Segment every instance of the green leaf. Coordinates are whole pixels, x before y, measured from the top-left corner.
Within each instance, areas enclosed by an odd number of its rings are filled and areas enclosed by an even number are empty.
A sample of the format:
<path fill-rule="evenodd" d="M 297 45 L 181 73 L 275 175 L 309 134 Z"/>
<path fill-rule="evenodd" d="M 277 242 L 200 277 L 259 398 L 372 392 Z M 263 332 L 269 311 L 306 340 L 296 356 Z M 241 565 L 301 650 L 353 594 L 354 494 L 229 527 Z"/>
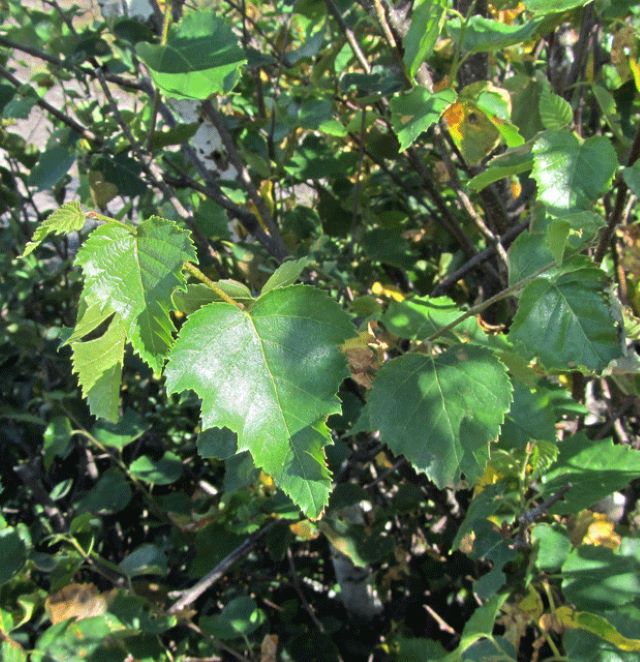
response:
<path fill-rule="evenodd" d="M 43 439 L 43 462 L 45 471 L 49 471 L 52 465 L 54 458 L 58 457 L 65 458 L 71 450 L 71 435 L 72 429 L 71 424 L 68 418 L 64 416 L 56 416 L 51 421 L 44 432 Z"/>
<path fill-rule="evenodd" d="M 515 148 L 493 158 L 488 162 L 486 170 L 475 176 L 469 181 L 468 186 L 474 191 L 479 192 L 491 184 L 504 178 L 509 177 L 528 172 L 532 168 L 533 160 L 529 146 L 524 146 L 519 148 Z"/>
<path fill-rule="evenodd" d="M 559 569 L 565 561 L 572 547 L 570 539 L 565 527 L 555 523 L 552 524 L 542 523 L 535 525 L 530 536 L 536 552 L 534 563 L 539 570 L 550 572 Z"/>
<path fill-rule="evenodd" d="M 318 517 L 326 505 L 331 485 L 323 448 L 328 442 L 328 433 L 320 421 L 341 409 L 336 393 L 342 379 L 347 376 L 346 360 L 337 347 L 355 333 L 348 316 L 321 291 L 307 286 L 298 285 L 273 290 L 262 296 L 247 310 L 241 310 L 229 304 L 212 303 L 192 314 L 181 330 L 166 368 L 167 387 L 170 394 L 192 389 L 202 400 L 202 428 L 226 427 L 238 434 L 238 450 L 249 450 L 257 466 L 265 470 L 308 516 Z"/>
<path fill-rule="evenodd" d="M 463 34 L 461 18 L 450 19 L 447 23 L 447 31 L 454 41 L 459 42 L 462 38 L 462 50 L 472 53 L 490 52 L 499 50 L 529 40 L 536 34 L 541 22 L 540 20 L 531 20 L 521 25 L 515 24 L 511 25 L 495 20 L 486 18 L 475 13 L 465 25 Z"/>
<path fill-rule="evenodd" d="M 150 424 L 143 416 L 128 408 L 121 419 L 116 424 L 104 422 L 99 422 L 94 428 L 92 432 L 93 436 L 101 443 L 106 446 L 120 450 L 129 444 L 140 438 L 150 428 Z"/>
<path fill-rule="evenodd" d="M 529 11 L 543 15 L 545 14 L 558 13 L 584 6 L 592 0 L 524 0 L 525 6 Z"/>
<path fill-rule="evenodd" d="M 573 549 L 562 566 L 562 588 L 565 598 L 580 610 L 597 611 L 620 607 L 638 599 L 640 595 L 640 567 L 634 558 L 622 555 L 602 546 L 590 546 L 584 545 Z"/>
<path fill-rule="evenodd" d="M 382 439 L 394 453 L 403 454 L 418 471 L 422 471 L 441 488 L 458 482 L 463 471 L 471 480 L 481 474 L 488 459 L 489 443 L 496 437 L 511 402 L 512 388 L 505 368 L 490 351 L 476 346 L 457 345 L 436 356 L 409 354 L 392 360 L 380 370 L 374 382 L 367 406 L 372 428 L 380 431 Z"/>
<path fill-rule="evenodd" d="M 557 461 L 545 475 L 541 489 L 543 495 L 552 496 L 569 483 L 571 487 L 563 499 L 552 507 L 550 512 L 557 514 L 572 514 L 589 507 L 613 492 L 624 488 L 640 474 L 640 452 L 629 447 L 613 443 L 611 439 L 589 440 L 583 432 L 559 443 L 560 451 Z"/>
<path fill-rule="evenodd" d="M 156 485 L 168 485 L 177 481 L 182 474 L 182 462 L 178 456 L 170 452 L 166 452 L 159 460 L 155 460 L 146 455 L 143 455 L 136 459 L 129 467 L 132 474 L 137 478 L 145 482 Z"/>
<path fill-rule="evenodd" d="M 199 624 L 203 631 L 208 634 L 223 640 L 231 640 L 236 638 L 245 637 L 259 628 L 265 620 L 265 615 L 257 606 L 253 599 L 245 596 L 233 599 L 227 604 L 219 615 L 200 618 Z"/>
<path fill-rule="evenodd" d="M 616 153 L 610 141 L 605 136 L 594 136 L 582 142 L 575 134 L 565 130 L 545 131 L 536 141 L 533 148 L 534 162 L 532 173 L 538 188 L 538 200 L 544 203 L 550 211 L 559 215 L 568 211 L 589 208 L 596 199 L 607 190 L 610 185 L 618 163 Z"/>
<path fill-rule="evenodd" d="M 237 434 L 226 428 L 210 428 L 198 434 L 197 445 L 197 450 L 199 455 L 204 458 L 228 459 L 237 453 Z"/>
<path fill-rule="evenodd" d="M 392 333 L 402 338 L 417 340 L 423 340 L 454 321 L 462 315 L 463 311 L 448 297 L 416 297 L 399 302 L 392 301 L 382 318 L 385 327 Z M 449 336 L 469 338 L 480 332 L 477 322 L 474 318 L 468 318 L 449 332 Z"/>
<path fill-rule="evenodd" d="M 294 260 L 287 260 L 280 265 L 269 278 L 261 290 L 261 294 L 266 294 L 272 290 L 294 284 L 306 267 L 314 261 L 307 257 Z"/>
<path fill-rule="evenodd" d="M 481 639 L 491 637 L 496 619 L 500 609 L 509 595 L 506 594 L 494 596 L 483 605 L 477 608 L 466 623 L 463 630 L 457 649 L 442 659 L 446 662 L 453 662 L 460 659 L 460 654 L 464 652 L 475 643 Z"/>
<path fill-rule="evenodd" d="M 529 441 L 542 439 L 554 441 L 557 435 L 555 427 L 556 417 L 547 393 L 543 390 L 534 393 L 525 385 L 515 382 L 514 387 L 514 395 L 512 404 L 503 426 L 501 434 L 501 443 L 511 448 L 523 448 Z"/>
<path fill-rule="evenodd" d="M 42 242 L 45 238 L 52 234 L 57 235 L 61 235 L 80 230 L 84 227 L 85 221 L 85 215 L 78 202 L 70 202 L 64 204 L 49 216 L 36 230 L 31 241 L 26 245 L 22 256 L 25 257 L 32 253 Z"/>
<path fill-rule="evenodd" d="M 588 612 L 582 611 L 573 611 L 570 607 L 564 606 L 556 610 L 554 615 L 565 628 L 577 629 L 591 633 L 606 641 L 613 644 L 619 649 L 624 651 L 640 653 L 640 639 L 626 637 L 608 620 L 602 616 Z"/>
<path fill-rule="evenodd" d="M 168 563 L 167 558 L 164 552 L 156 546 L 152 544 L 143 544 L 138 547 L 121 561 L 118 566 L 125 575 L 130 578 L 146 575 L 166 575 L 168 571 Z"/>
<path fill-rule="evenodd" d="M 2 561 L 0 564 L 0 586 L 6 583 L 14 577 L 21 570 L 25 563 L 27 558 L 27 549 L 17 529 L 12 527 L 0 529 L 0 557 Z"/>
<path fill-rule="evenodd" d="M 116 468 L 110 468 L 103 474 L 94 486 L 83 498 L 78 504 L 78 512 L 88 512 L 99 515 L 104 515 L 116 513 L 124 509 L 129 503 L 132 497 L 132 491 L 130 486 L 122 472 Z"/>
<path fill-rule="evenodd" d="M 149 69 L 155 83 L 162 92 L 168 96 L 180 99 L 206 99 L 212 94 L 230 92 L 239 80 L 240 69 L 247 62 L 244 53 L 237 42 L 237 38 L 225 20 L 211 10 L 201 10 L 189 13 L 171 28 L 166 46 L 138 42 L 136 52 Z"/>
<path fill-rule="evenodd" d="M 185 314 L 188 315 L 209 303 L 222 300 L 209 286 L 201 283 L 187 285 L 186 290 L 176 290 L 173 295 L 173 303 L 175 308 Z M 253 297 L 248 287 L 237 281 L 230 279 L 224 279 L 215 281 L 219 288 L 238 302 L 245 303 L 253 301 Z"/>
<path fill-rule="evenodd" d="M 389 653 L 393 662 L 420 662 L 440 660 L 446 656 L 446 651 L 440 643 L 434 640 L 412 637 L 402 637 L 398 636 L 391 639 L 388 645 L 389 649 Z"/>
<path fill-rule="evenodd" d="M 540 97 L 539 106 L 539 110 L 540 118 L 544 127 L 551 130 L 562 129 L 573 122 L 573 111 L 571 106 L 565 99 L 551 91 L 548 86 L 544 86 Z"/>
<path fill-rule="evenodd" d="M 523 349 L 527 357 L 538 356 L 547 369 L 560 369 L 575 368 L 596 371 L 604 370 L 610 361 L 621 356 L 621 346 L 606 289 L 608 284 L 606 275 L 585 258 L 576 258 L 572 262 L 535 279 L 522 292 L 517 312 L 509 333 L 509 339 Z"/>
<path fill-rule="evenodd" d="M 119 394 L 121 382 L 126 332 L 123 323 L 115 316 L 103 336 L 92 340 L 71 343 L 73 372 L 78 375 L 78 379 L 83 395 L 88 401 L 91 412 L 94 416 L 103 418 L 109 421 L 116 421 L 119 414 Z"/>
<path fill-rule="evenodd" d="M 640 161 L 636 161 L 632 166 L 623 168 L 623 176 L 625 182 L 629 188 L 636 196 L 640 196 Z"/>
<path fill-rule="evenodd" d="M 197 259 L 188 233 L 173 222 L 157 217 L 151 217 L 135 228 L 116 224 L 108 224 L 94 230 L 77 255 L 76 262 L 82 269 L 85 277 L 83 296 L 89 302 L 98 304 L 101 310 L 114 312 L 121 321 L 128 339 L 137 353 L 156 373 L 160 371 L 173 342 L 174 326 L 169 313 L 172 308 L 172 294 L 176 288 L 184 289 L 185 282 L 182 270 L 185 261 Z"/>
<path fill-rule="evenodd" d="M 41 153 L 36 165 L 31 171 L 27 180 L 28 185 L 35 187 L 37 191 L 41 191 L 52 188 L 60 181 L 73 165 L 76 159 L 75 153 L 68 147 L 57 144 Z"/>
<path fill-rule="evenodd" d="M 392 125 L 400 143 L 399 150 L 401 152 L 408 148 L 421 134 L 438 121 L 443 113 L 456 99 L 456 94 L 452 89 L 448 88 L 436 93 L 431 93 L 423 87 L 416 87 L 410 91 L 394 97 L 390 101 Z"/>
<path fill-rule="evenodd" d="M 432 53 L 437 40 L 444 26 L 446 15 L 447 4 L 446 0 L 417 0 L 413 5 L 410 28 L 403 39 L 404 54 L 403 58 L 410 80 L 413 80 L 420 66 Z"/>

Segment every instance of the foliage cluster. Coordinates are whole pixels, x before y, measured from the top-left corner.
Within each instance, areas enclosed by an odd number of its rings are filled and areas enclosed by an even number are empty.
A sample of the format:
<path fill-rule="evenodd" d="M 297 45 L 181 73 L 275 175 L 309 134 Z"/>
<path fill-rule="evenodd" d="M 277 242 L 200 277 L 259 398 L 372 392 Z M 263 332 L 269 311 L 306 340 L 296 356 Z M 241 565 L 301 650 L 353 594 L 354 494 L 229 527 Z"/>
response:
<path fill-rule="evenodd" d="M 212 0 L 152 2 L 150 16 L 87 12 L 74 4 L 45 0 L 39 7 L 1 0 L 0 57 L 1 371 L 0 658 L 8 661 L 131 660 L 504 660 L 631 661 L 640 657 L 640 549 L 634 480 L 640 476 L 639 388 L 640 234 L 635 202 L 640 194 L 640 7 L 632 0 Z M 47 144 L 33 144 L 23 127 L 38 116 Z"/>

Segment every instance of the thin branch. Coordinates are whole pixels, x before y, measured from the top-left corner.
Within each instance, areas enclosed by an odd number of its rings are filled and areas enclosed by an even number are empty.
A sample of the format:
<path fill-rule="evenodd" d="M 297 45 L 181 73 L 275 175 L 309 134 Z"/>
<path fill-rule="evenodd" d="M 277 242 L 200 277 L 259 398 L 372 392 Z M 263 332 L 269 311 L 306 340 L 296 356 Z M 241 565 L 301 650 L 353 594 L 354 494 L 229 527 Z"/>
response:
<path fill-rule="evenodd" d="M 441 294 L 453 285 L 470 271 L 476 268 L 496 253 L 496 246 L 490 246 L 470 259 L 458 269 L 437 285 L 431 293 L 431 296 L 437 296 Z M 506 247 L 515 240 L 529 225 L 529 220 L 525 220 L 508 230 L 501 239 L 501 244 Z"/>
<path fill-rule="evenodd" d="M 228 128 L 224 117 L 214 106 L 210 101 L 205 101 L 202 107 L 206 115 L 218 132 L 231 162 L 237 171 L 241 182 L 250 198 L 253 202 L 260 216 L 276 245 L 286 254 L 286 249 L 282 241 L 279 231 L 268 207 L 252 181 L 247 168 L 238 151 L 232 136 Z"/>
<path fill-rule="evenodd" d="M 17 42 L 0 35 L 0 47 L 4 47 L 25 53 L 60 68 L 68 69 L 74 66 L 73 64 L 26 44 Z M 104 72 L 105 79 L 126 89 L 130 89 L 148 92 L 150 91 L 146 81 L 139 82 L 119 75 L 108 72 Z M 92 78 L 96 78 L 95 70 L 84 67 L 78 66 L 76 68 L 83 74 Z"/>
<path fill-rule="evenodd" d="M 597 265 L 601 262 L 612 239 L 615 229 L 622 219 L 625 208 L 625 202 L 628 188 L 624 179 L 620 178 L 614 207 L 609 219 L 607 227 L 603 232 L 601 236 L 596 250 L 594 259 Z M 638 124 L 627 162 L 628 167 L 632 166 L 640 156 L 640 124 Z"/>
<path fill-rule="evenodd" d="M 514 284 L 502 290 L 488 299 L 472 307 L 449 324 L 439 329 L 428 337 L 420 346 L 427 345 L 454 328 L 467 319 L 483 311 L 495 303 L 511 296 L 524 287 L 530 282 L 551 268 L 555 266 L 555 262 L 550 262 Z"/>
<path fill-rule="evenodd" d="M 354 55 L 364 70 L 368 75 L 371 71 L 371 66 L 367 60 L 352 30 L 347 25 L 333 0 L 325 0 L 329 13 L 333 16 L 346 39 Z"/>
<path fill-rule="evenodd" d="M 35 103 L 49 113 L 54 117 L 88 140 L 98 145 L 102 145 L 102 140 L 91 131 L 82 125 L 74 119 L 56 108 L 49 103 L 42 97 L 37 97 Z M 0 77 L 8 81 L 18 90 L 24 84 L 8 70 L 4 66 L 0 64 Z"/>
<path fill-rule="evenodd" d="M 223 301 L 240 309 L 243 310 L 244 306 L 238 302 L 221 289 L 214 281 L 210 279 L 191 262 L 186 262 L 184 266 L 186 270 L 199 280 L 215 293 Z"/>
<path fill-rule="evenodd" d="M 260 529 L 249 536 L 236 548 L 225 557 L 207 574 L 190 588 L 180 592 L 180 598 L 169 608 L 168 613 L 173 614 L 180 612 L 193 603 L 204 593 L 220 580 L 231 567 L 239 560 L 248 554 L 256 545 L 260 540 L 277 522 L 277 520 L 272 520 Z"/>
<path fill-rule="evenodd" d="M 287 548 L 287 556 L 290 570 L 290 574 L 293 582 L 293 587 L 301 601 L 311 620 L 319 631 L 324 634 L 325 633 L 325 629 L 323 625 L 316 615 L 306 597 L 304 594 L 298 574 L 295 565 L 293 555 L 290 548 Z"/>

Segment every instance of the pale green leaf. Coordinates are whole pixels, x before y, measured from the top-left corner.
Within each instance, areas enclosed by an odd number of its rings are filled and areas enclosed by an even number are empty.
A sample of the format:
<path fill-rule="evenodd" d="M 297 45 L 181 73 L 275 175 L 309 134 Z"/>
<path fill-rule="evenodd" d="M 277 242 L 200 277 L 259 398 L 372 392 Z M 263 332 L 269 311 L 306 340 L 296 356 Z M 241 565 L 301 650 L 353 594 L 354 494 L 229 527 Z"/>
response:
<path fill-rule="evenodd" d="M 155 372 L 159 372 L 173 342 L 174 325 L 171 319 L 172 295 L 175 289 L 186 287 L 182 270 L 185 261 L 197 259 L 188 233 L 173 222 L 157 217 L 152 217 L 134 228 L 113 224 L 105 225 L 94 230 L 79 252 L 76 261 L 83 271 L 85 279 L 83 295 L 87 301 L 100 305 L 102 310 L 116 313 L 121 320 L 133 348 Z"/>
<path fill-rule="evenodd" d="M 604 370 L 610 361 L 621 356 L 621 345 L 607 291 L 608 281 L 606 275 L 586 258 L 574 258 L 574 260 L 535 279 L 525 287 L 520 298 L 518 309 L 509 333 L 509 339 L 524 350 L 526 357 L 538 357 L 547 368 L 564 370 L 574 368 L 596 371 Z"/>
<path fill-rule="evenodd" d="M 498 436 L 499 430 L 511 402 L 512 388 L 505 367 L 488 349 L 468 345 L 457 345 L 438 355 L 408 354 L 390 361 L 378 372 L 367 404 L 371 427 L 380 431 L 382 439 L 394 453 L 403 454 L 418 471 L 422 471 L 441 488 L 459 481 L 461 472 L 471 479 L 478 477 L 485 467 L 489 452 L 489 443 Z"/>
<path fill-rule="evenodd" d="M 569 211 L 589 208 L 594 201 L 608 189 L 618 164 L 616 153 L 610 141 L 605 136 L 594 136 L 582 142 L 576 135 L 567 130 L 545 131 L 536 141 L 533 148 L 534 162 L 532 173 L 538 188 L 538 200 L 544 203 L 551 212 L 561 215 Z"/>
<path fill-rule="evenodd" d="M 404 151 L 425 131 L 438 121 L 443 113 L 456 99 L 456 94 L 453 90 L 448 88 L 436 93 L 431 93 L 423 87 L 416 87 L 410 91 L 394 97 L 390 101 L 392 125 L 400 144 L 399 151 Z"/>
<path fill-rule="evenodd" d="M 81 230 L 85 223 L 85 215 L 78 202 L 70 202 L 64 204 L 60 207 L 38 226 L 30 242 L 26 245 L 22 256 L 25 257 L 32 253 L 42 242 L 45 238 L 52 234 L 57 235 L 62 235 Z"/>
<path fill-rule="evenodd" d="M 566 559 L 572 547 L 568 532 L 565 527 L 557 523 L 550 524 L 546 523 L 541 523 L 535 525 L 531 533 L 531 540 L 536 552 L 534 562 L 537 568 L 544 571 L 553 571 L 559 569 Z"/>
<path fill-rule="evenodd" d="M 444 26 L 447 4 L 446 0 L 417 0 L 413 5 L 410 28 L 403 39 L 404 52 L 403 60 L 412 81 L 420 66 L 431 54 L 438 38 Z"/>
<path fill-rule="evenodd" d="M 264 285 L 261 292 L 263 295 L 272 290 L 294 284 L 306 267 L 314 261 L 307 257 L 294 260 L 288 260 L 284 262 L 277 268 Z"/>
<path fill-rule="evenodd" d="M 423 340 L 459 318 L 464 313 L 450 297 L 443 296 L 441 297 L 416 297 L 399 302 L 392 301 L 382 318 L 383 323 L 389 331 L 402 338 L 417 340 Z M 449 337 L 461 336 L 467 339 L 481 332 L 475 319 L 469 317 L 449 332 Z"/>
<path fill-rule="evenodd" d="M 107 329 L 103 335 L 95 339 L 84 341 L 79 341 L 71 343 L 73 372 L 77 374 L 79 383 L 84 397 L 88 399 L 90 409 L 93 415 L 113 422 L 118 419 L 119 399 L 126 333 L 124 326 L 118 317 L 112 319 Z"/>
<path fill-rule="evenodd" d="M 547 129 L 562 129 L 571 123 L 573 119 L 573 112 L 570 104 L 562 97 L 554 93 L 546 85 L 542 91 L 539 103 L 539 113 L 543 126 Z"/>
<path fill-rule="evenodd" d="M 146 43 L 137 43 L 136 52 L 149 69 L 155 83 L 165 95 L 180 99 L 206 99 L 212 94 L 229 92 L 239 80 L 240 71 L 246 60 L 244 53 L 238 44 L 237 38 L 225 20 L 212 10 L 205 9 L 189 13 L 171 28 L 166 46 Z"/>
<path fill-rule="evenodd" d="M 262 296 L 246 311 L 224 303 L 212 303 L 192 314 L 180 332 L 166 368 L 167 388 L 172 393 L 193 390 L 202 400 L 202 428 L 225 427 L 238 434 L 238 451 L 249 450 L 257 466 L 273 476 L 276 482 L 308 516 L 318 517 L 327 503 L 330 487 L 330 475 L 325 463 L 323 447 L 328 443 L 328 433 L 321 421 L 341 408 L 336 393 L 343 378 L 347 376 L 346 360 L 337 347 L 355 332 L 347 315 L 321 291 L 307 286 L 298 285 L 273 290 Z"/>
<path fill-rule="evenodd" d="M 185 314 L 188 315 L 209 303 L 216 301 L 222 301 L 221 297 L 212 290 L 209 286 L 202 283 L 188 284 L 185 290 L 175 290 L 173 296 L 173 303 L 175 308 Z M 222 279 L 214 282 L 220 289 L 235 300 L 242 303 L 247 303 L 253 300 L 251 292 L 247 286 L 237 281 L 230 279 Z"/>

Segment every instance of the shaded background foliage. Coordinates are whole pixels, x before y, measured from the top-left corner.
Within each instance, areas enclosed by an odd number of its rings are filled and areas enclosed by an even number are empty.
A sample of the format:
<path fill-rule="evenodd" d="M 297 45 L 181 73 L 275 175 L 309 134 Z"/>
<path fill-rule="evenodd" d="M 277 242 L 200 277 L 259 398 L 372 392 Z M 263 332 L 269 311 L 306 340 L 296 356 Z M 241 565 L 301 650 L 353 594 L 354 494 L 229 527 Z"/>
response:
<path fill-rule="evenodd" d="M 633 1 L 417 2 L 221 2 L 152 6 L 150 16 L 90 12 L 54 1 L 31 6 L 4 1 L 0 46 L 2 269 L 1 407 L 0 650 L 6 660 L 137 659 L 399 659 L 505 659 L 636 660 L 640 636 L 637 572 L 638 378 L 633 346 L 638 336 L 638 238 L 635 202 L 638 192 L 638 10 Z M 202 270 L 213 279 L 235 279 L 256 295 L 285 257 L 304 258 L 292 273 L 339 301 L 362 338 L 347 350 L 352 376 L 341 385 L 342 413 L 329 418 L 333 444 L 326 449 L 334 490 L 323 519 L 309 521 L 225 431 L 200 430 L 200 402 L 192 395 L 167 397 L 164 384 L 135 353 L 126 354 L 119 422 L 96 420 L 81 397 L 64 341 L 75 323 L 83 279 L 72 263 L 86 232 L 51 238 L 27 258 L 18 257 L 52 210 L 79 199 L 82 208 L 136 223 L 155 214 L 175 220 L 192 234 Z M 500 356 L 510 370 L 509 387 L 489 380 L 481 396 L 505 396 L 505 413 L 489 403 L 475 434 L 499 438 L 489 457 L 449 473 L 427 470 L 413 454 L 436 415 L 426 407 L 412 418 L 383 388 L 404 374 L 392 368 L 427 357 L 412 350 L 438 340 L 433 366 L 450 360 L 439 348 L 473 339 L 472 357 Z M 202 301 L 193 289 L 171 313 L 177 328 Z M 216 583 L 196 599 L 189 589 L 227 558 Z M 37 115 L 46 143 L 34 145 L 22 127 Z M 397 435 L 394 413 L 413 423 L 415 440 Z M 182 51 L 189 54 L 167 68 L 161 50 Z M 451 330 L 443 329 L 476 303 L 478 312 Z M 451 445 L 436 438 L 436 456 L 449 457 Z M 22 59 L 38 65 L 27 73 Z"/>

